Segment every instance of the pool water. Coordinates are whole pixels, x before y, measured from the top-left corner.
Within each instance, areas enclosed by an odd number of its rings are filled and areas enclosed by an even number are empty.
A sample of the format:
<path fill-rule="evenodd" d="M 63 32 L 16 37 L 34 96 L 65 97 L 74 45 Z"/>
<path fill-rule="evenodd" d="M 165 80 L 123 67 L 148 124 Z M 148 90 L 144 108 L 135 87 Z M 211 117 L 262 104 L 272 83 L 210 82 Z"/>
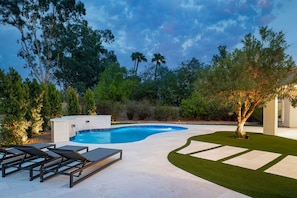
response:
<path fill-rule="evenodd" d="M 152 125 L 142 125 L 138 126 L 128 126 L 109 129 L 97 129 L 78 131 L 74 137 L 70 138 L 70 141 L 82 143 L 94 143 L 103 144 L 118 143 L 122 143 L 133 142 L 142 140 L 151 135 L 159 133 L 177 131 L 185 130 L 188 128 L 177 126 Z"/>

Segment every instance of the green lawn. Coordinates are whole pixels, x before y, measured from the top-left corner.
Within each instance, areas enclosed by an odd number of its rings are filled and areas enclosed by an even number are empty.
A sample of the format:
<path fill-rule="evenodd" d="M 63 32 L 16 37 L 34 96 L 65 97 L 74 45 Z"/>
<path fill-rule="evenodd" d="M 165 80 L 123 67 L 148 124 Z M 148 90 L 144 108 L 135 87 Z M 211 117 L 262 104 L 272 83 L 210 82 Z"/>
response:
<path fill-rule="evenodd" d="M 168 156 L 168 158 L 171 163 L 184 170 L 212 182 L 241 193 L 254 197 L 270 197 L 268 198 L 277 197 L 297 197 L 297 180 L 262 172 L 267 168 L 276 163 L 288 155 L 293 155 L 297 156 L 297 141 L 281 137 L 252 133 L 248 133 L 250 138 L 248 140 L 244 139 L 238 139 L 234 138 L 234 132 L 216 132 L 216 133 L 191 137 L 185 145 L 171 152 Z M 224 145 L 234 146 L 246 148 L 250 150 L 256 150 L 268 151 L 282 154 L 283 155 L 272 162 L 257 170 L 251 170 L 222 163 L 222 160 L 214 161 L 207 160 L 176 153 L 177 150 L 187 146 L 190 142 L 190 140 L 195 140 L 209 142 Z"/>

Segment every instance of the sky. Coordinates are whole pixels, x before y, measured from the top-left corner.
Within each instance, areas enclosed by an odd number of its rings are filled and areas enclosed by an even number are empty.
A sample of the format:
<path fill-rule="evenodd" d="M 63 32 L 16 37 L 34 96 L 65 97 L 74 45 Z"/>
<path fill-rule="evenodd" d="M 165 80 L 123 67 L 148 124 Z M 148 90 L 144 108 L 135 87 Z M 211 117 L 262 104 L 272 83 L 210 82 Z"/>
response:
<path fill-rule="evenodd" d="M 107 0 L 81 0 L 85 6 L 87 14 L 85 17 L 93 29 L 110 29 L 115 37 L 115 41 L 111 44 L 105 45 L 106 48 L 114 51 L 121 66 L 124 66 L 130 69 L 134 66 L 130 56 L 134 52 L 141 52 L 147 59 L 148 63 L 140 63 L 139 68 L 140 70 L 150 63 L 154 53 L 160 53 L 165 57 L 166 65 L 170 68 L 176 68 L 183 62 L 195 58 L 204 63 L 209 63 L 213 55 L 218 53 L 217 47 L 221 45 L 226 45 L 228 50 L 232 50 L 236 48 L 240 48 L 240 43 L 246 34 L 251 33 L 255 35 L 260 26 L 267 26 L 277 32 L 282 30 L 286 35 L 285 39 L 290 46 L 286 52 L 297 62 L 297 28 L 296 24 L 297 16 L 297 0 Z M 20 47 L 16 41 L 19 37 L 18 31 L 13 27 L 5 25 L 0 25 L 0 67 L 7 71 L 9 67 L 13 67 L 25 77 L 29 74 L 29 69 L 23 69 L 24 62 L 16 55 Z"/>

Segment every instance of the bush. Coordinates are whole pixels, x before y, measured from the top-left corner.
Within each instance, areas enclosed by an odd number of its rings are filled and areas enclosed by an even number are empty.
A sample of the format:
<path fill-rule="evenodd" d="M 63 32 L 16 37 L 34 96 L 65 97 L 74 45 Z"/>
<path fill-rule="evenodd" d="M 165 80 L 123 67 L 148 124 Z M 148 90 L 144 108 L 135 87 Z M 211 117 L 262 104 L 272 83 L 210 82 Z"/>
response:
<path fill-rule="evenodd" d="M 193 94 L 190 98 L 182 100 L 181 102 L 180 109 L 180 113 L 181 117 L 191 119 L 205 119 L 208 113 L 208 105 L 206 101 L 200 96 L 196 94 Z"/>
<path fill-rule="evenodd" d="M 209 104 L 208 109 L 207 116 L 204 118 L 207 120 L 211 120 L 228 121 L 232 121 L 236 120 L 236 114 L 234 112 L 230 112 L 231 107 L 228 107 L 220 106 L 220 104 L 214 103 L 213 102 Z"/>
<path fill-rule="evenodd" d="M 161 121 L 176 120 L 178 117 L 178 112 L 177 108 L 173 107 L 165 106 L 158 106 L 155 108 L 154 117 L 155 119 Z"/>
<path fill-rule="evenodd" d="M 87 89 L 87 91 L 85 93 L 84 97 L 85 113 L 89 115 L 95 115 L 96 113 L 96 106 L 94 96 L 94 94 L 91 89 Z"/>
<path fill-rule="evenodd" d="M 134 117 L 136 113 L 137 102 L 135 101 L 125 101 L 126 105 L 126 113 L 128 120 L 133 120 Z"/>
<path fill-rule="evenodd" d="M 67 104 L 67 115 L 80 115 L 81 113 L 81 108 L 79 104 L 78 98 L 78 94 L 76 92 L 73 88 L 69 88 L 69 90 L 67 92 L 67 98 L 66 96 Z"/>
<path fill-rule="evenodd" d="M 136 112 L 138 116 L 139 121 L 140 120 L 144 120 L 151 117 L 152 113 L 151 105 L 148 100 L 143 100 L 141 103 L 140 101 L 136 108 Z"/>
<path fill-rule="evenodd" d="M 112 120 L 114 121 L 119 120 L 120 114 L 120 113 L 123 109 L 123 105 L 119 102 L 114 102 L 112 107 L 112 111 L 111 116 L 112 114 Z"/>
<path fill-rule="evenodd" d="M 26 84 L 22 83 L 22 79 L 20 75 L 12 68 L 10 68 L 8 74 L 4 74 L 4 72 L 0 70 L 0 80 L 2 83 L 0 84 L 1 96 L 1 101 L 0 112 L 5 115 L 1 121 L 0 135 L 2 139 L 6 145 L 13 144 L 21 144 L 28 140 L 27 130 L 31 123 L 25 118 L 28 112 L 29 107 L 29 96 L 28 87 Z"/>
<path fill-rule="evenodd" d="M 27 110 L 26 118 L 30 123 L 30 125 L 27 130 L 28 136 L 30 138 L 31 138 L 33 134 L 40 134 L 40 131 L 43 131 L 43 124 L 44 122 L 43 117 L 41 113 L 43 106 L 43 100 L 45 91 L 41 85 L 39 85 L 36 79 L 33 79 L 33 81 L 29 81 L 29 79 L 26 79 L 25 84 L 28 88 L 29 98 L 29 104 Z"/>
<path fill-rule="evenodd" d="M 97 101 L 96 107 L 97 105 L 97 109 L 96 111 L 98 115 L 110 115 L 112 116 L 112 120 L 114 121 L 119 119 L 120 113 L 122 110 L 123 109 L 121 104 L 118 102 L 114 102 L 107 100 L 103 100 L 98 102 Z"/>
<path fill-rule="evenodd" d="M 111 115 L 112 113 L 112 102 L 107 100 L 102 100 L 98 102 L 97 101 L 96 108 L 96 113 L 99 115 Z"/>

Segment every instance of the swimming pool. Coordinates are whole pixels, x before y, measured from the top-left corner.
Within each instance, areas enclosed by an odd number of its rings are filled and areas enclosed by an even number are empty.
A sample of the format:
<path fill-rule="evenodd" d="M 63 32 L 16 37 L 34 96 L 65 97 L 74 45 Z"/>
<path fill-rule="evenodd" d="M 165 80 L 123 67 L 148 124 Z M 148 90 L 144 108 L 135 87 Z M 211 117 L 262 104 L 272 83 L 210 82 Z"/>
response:
<path fill-rule="evenodd" d="M 132 126 L 128 126 L 109 129 L 98 129 L 86 130 L 78 131 L 75 136 L 70 138 L 70 141 L 82 143 L 95 143 L 102 144 L 121 143 L 125 143 L 138 141 L 142 140 L 151 135 L 159 133 L 177 131 L 185 130 L 188 128 L 178 126 L 158 125 L 140 125 L 134 126 L 136 125 Z"/>

